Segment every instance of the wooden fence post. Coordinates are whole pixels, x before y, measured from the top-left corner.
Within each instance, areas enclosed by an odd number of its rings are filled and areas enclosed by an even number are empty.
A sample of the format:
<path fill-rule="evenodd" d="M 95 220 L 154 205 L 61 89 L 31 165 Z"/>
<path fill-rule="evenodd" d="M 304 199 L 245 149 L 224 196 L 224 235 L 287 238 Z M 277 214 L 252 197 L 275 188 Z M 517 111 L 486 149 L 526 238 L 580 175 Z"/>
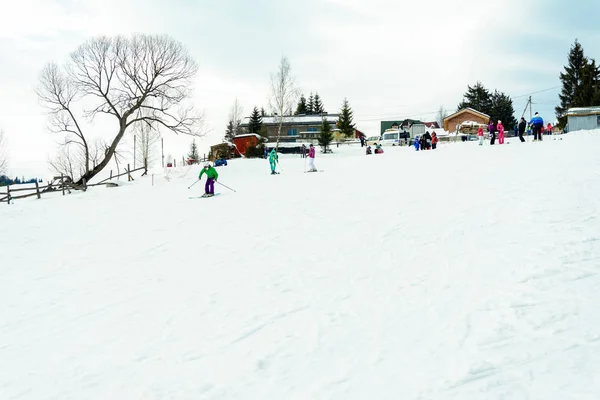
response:
<path fill-rule="evenodd" d="M 65 194 L 65 190 L 64 177 L 62 173 L 61 174 L 61 179 L 62 191 L 63 197 Z"/>
<path fill-rule="evenodd" d="M 130 166 L 131 165 L 127 164 L 127 169 L 128 181 L 129 181 L 133 180 L 130 174 Z"/>
<path fill-rule="evenodd" d="M 35 184 L 36 186 L 37 198 L 40 199 L 41 197 L 39 187 L 38 181 L 36 180 Z"/>
<path fill-rule="evenodd" d="M 11 196 L 10 193 L 10 185 L 7 185 L 7 204 L 10 205 Z"/>
<path fill-rule="evenodd" d="M 87 185 L 85 177 L 82 181 L 83 181 L 83 191 L 86 191 L 87 189 Z"/>
<path fill-rule="evenodd" d="M 110 176 L 109 180 L 112 180 L 113 174 L 112 170 L 110 170 Z"/>

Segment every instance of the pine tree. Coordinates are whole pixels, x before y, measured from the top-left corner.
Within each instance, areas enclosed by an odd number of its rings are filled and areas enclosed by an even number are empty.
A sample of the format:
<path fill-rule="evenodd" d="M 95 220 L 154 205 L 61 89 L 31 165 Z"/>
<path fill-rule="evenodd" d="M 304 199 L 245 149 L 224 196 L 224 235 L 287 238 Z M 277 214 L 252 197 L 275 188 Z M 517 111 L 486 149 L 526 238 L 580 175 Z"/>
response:
<path fill-rule="evenodd" d="M 346 98 L 345 97 L 340 114 L 337 123 L 337 127 L 341 132 L 344 135 L 348 138 L 352 137 L 355 133 L 355 125 L 353 122 L 353 113 Z"/>
<path fill-rule="evenodd" d="M 261 129 L 262 125 L 262 117 L 257 107 L 254 107 L 253 111 L 250 117 L 248 128 L 249 133 L 259 133 Z"/>
<path fill-rule="evenodd" d="M 312 93 L 312 91 L 309 96 L 306 108 L 307 113 L 305 114 L 310 115 L 314 114 L 314 97 Z"/>
<path fill-rule="evenodd" d="M 600 77 L 600 70 L 596 65 L 595 59 L 590 59 L 586 65 L 582 67 L 581 74 L 581 86 L 575 91 L 574 98 L 574 103 L 582 107 L 600 105 L 598 102 L 598 98 L 600 93 L 599 83 Z"/>
<path fill-rule="evenodd" d="M 333 133 L 332 133 L 330 124 L 325 117 L 322 120 L 321 129 L 320 136 L 319 134 L 318 141 L 319 145 L 322 147 L 324 152 L 327 152 L 327 149 L 330 143 L 332 142 L 333 138 Z"/>
<path fill-rule="evenodd" d="M 195 140 L 193 140 L 191 146 L 190 145 L 190 150 L 187 157 L 197 163 L 200 159 L 200 158 Z"/>
<path fill-rule="evenodd" d="M 501 119 L 503 126 L 507 129 L 512 129 L 517 122 L 514 116 L 515 112 L 514 111 L 512 99 L 507 95 L 502 92 L 495 90 L 491 97 L 491 103 L 492 103 L 490 112 L 487 114 L 494 118 L 494 123 Z"/>
<path fill-rule="evenodd" d="M 261 117 L 266 117 L 267 115 L 266 116 L 266 112 L 264 108 L 265 107 L 261 107 Z"/>
<path fill-rule="evenodd" d="M 559 95 L 560 105 L 555 107 L 556 115 L 559 121 L 559 126 L 564 128 L 567 118 L 561 115 L 571 107 L 585 106 L 580 103 L 581 99 L 582 74 L 584 73 L 584 69 L 588 62 L 587 58 L 585 57 L 583 47 L 576 39 L 574 43 L 571 47 L 568 57 L 568 65 L 564 67 L 564 72 L 560 72 L 560 79 L 562 83 L 561 93 Z"/>
<path fill-rule="evenodd" d="M 225 134 L 224 139 L 226 141 L 232 142 L 234 137 L 236 136 L 235 128 L 234 124 L 232 120 L 229 120 L 228 125 L 227 125 Z"/>
<path fill-rule="evenodd" d="M 318 93 L 316 93 L 314 97 L 313 109 L 313 113 L 319 115 L 325 113 L 324 105 L 323 104 Z"/>
<path fill-rule="evenodd" d="M 475 86 L 471 87 L 469 84 L 467 91 L 464 95 L 463 101 L 457 106 L 457 111 L 467 107 L 472 108 L 478 111 L 492 116 L 492 102 L 491 95 L 488 89 L 485 88 L 482 83 L 478 81 Z"/>
<path fill-rule="evenodd" d="M 296 115 L 303 114 L 307 114 L 307 105 L 305 97 L 302 94 L 299 100 L 295 114 Z"/>

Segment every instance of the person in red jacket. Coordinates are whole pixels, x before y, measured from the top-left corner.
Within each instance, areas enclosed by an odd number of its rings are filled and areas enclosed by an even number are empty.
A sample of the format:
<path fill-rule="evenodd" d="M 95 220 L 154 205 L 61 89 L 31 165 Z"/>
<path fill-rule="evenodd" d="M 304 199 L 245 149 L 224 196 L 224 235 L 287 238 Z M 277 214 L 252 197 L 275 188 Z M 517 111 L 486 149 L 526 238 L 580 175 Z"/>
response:
<path fill-rule="evenodd" d="M 309 165 L 309 172 L 316 172 L 317 170 L 315 167 L 314 163 L 315 157 L 315 149 L 313 145 L 314 144 L 310 144 L 308 155 Z"/>
<path fill-rule="evenodd" d="M 439 140 L 436 133 L 434 131 L 432 134 L 432 149 L 436 149 L 437 145 L 437 144 L 439 141 Z"/>

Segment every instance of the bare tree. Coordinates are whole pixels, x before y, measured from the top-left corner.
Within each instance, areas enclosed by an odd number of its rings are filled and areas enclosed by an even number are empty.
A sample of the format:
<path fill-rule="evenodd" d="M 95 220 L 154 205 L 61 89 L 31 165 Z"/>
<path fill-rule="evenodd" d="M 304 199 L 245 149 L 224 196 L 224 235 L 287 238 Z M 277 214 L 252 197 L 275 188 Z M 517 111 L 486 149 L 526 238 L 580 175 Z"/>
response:
<path fill-rule="evenodd" d="M 240 104 L 238 99 L 236 98 L 232 107 L 229 114 L 229 120 L 224 139 L 228 141 L 232 141 L 233 137 L 237 135 L 242 133 L 242 129 L 240 127 L 241 121 L 243 117 L 243 108 Z"/>
<path fill-rule="evenodd" d="M 444 119 L 448 116 L 448 112 L 447 111 L 442 104 L 439 109 L 437 114 L 436 119 L 440 128 L 443 128 L 444 126 Z"/>
<path fill-rule="evenodd" d="M 0 130 L 0 174 L 2 174 L 6 173 L 7 168 L 8 158 L 6 147 L 6 142 L 3 130 Z"/>
<path fill-rule="evenodd" d="M 142 163 L 146 162 L 146 167 L 151 168 L 158 159 L 157 146 L 160 141 L 161 137 L 160 129 L 157 123 L 152 121 L 141 121 L 136 124 L 133 130 L 136 138 L 135 141 L 135 155 L 137 159 L 141 160 Z"/>
<path fill-rule="evenodd" d="M 276 147 L 278 149 L 284 117 L 286 112 L 291 116 L 291 111 L 294 107 L 299 96 L 299 90 L 296 86 L 295 80 L 292 76 L 290 63 L 286 57 L 282 57 L 278 70 L 275 74 L 271 74 L 271 94 L 272 96 L 269 102 L 271 108 L 274 115 L 278 118 L 279 122 Z"/>
<path fill-rule="evenodd" d="M 63 72 L 55 63 L 48 64 L 42 72 L 37 93 L 50 115 L 50 130 L 55 133 L 63 134 L 65 139 L 61 146 L 77 146 L 82 155 L 81 166 L 73 171 L 81 171 L 77 183 L 88 181 L 106 167 L 115 154 L 117 147 L 128 129 L 139 122 L 153 123 L 175 133 L 202 136 L 202 116 L 194 112 L 193 106 L 184 104 L 190 100 L 192 79 L 197 71 L 197 66 L 180 43 L 167 36 L 135 35 L 131 37 L 98 37 L 86 42 L 71 54 L 70 61 Z M 106 147 L 95 164 L 93 159 L 95 154 L 90 144 L 91 135 L 83 126 L 84 118 L 91 122 L 99 115 L 109 116 L 115 124 L 114 131 L 105 143 Z M 83 110 L 78 116 L 78 108 Z"/>

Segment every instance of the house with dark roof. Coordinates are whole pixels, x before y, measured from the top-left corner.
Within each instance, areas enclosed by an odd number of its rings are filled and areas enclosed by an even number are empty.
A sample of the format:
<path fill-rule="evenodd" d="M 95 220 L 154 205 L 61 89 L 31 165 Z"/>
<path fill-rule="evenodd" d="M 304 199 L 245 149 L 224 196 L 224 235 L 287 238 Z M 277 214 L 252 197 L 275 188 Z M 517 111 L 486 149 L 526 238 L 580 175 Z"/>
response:
<path fill-rule="evenodd" d="M 262 125 L 266 130 L 266 135 L 269 142 L 277 141 L 280 120 L 282 124 L 280 142 L 316 142 L 318 138 L 323 119 L 328 121 L 334 134 L 340 130 L 335 127 L 339 117 L 339 114 L 306 115 L 303 114 L 299 115 L 283 116 L 281 119 L 277 116 L 268 116 L 262 117 Z M 245 117 L 239 127 L 247 129 L 249 127 L 250 117 Z"/>
<path fill-rule="evenodd" d="M 465 122 L 470 121 L 480 124 L 487 124 L 490 120 L 490 116 L 472 108 L 464 108 L 448 116 L 444 120 L 444 130 L 448 132 L 455 132 L 458 126 Z"/>

